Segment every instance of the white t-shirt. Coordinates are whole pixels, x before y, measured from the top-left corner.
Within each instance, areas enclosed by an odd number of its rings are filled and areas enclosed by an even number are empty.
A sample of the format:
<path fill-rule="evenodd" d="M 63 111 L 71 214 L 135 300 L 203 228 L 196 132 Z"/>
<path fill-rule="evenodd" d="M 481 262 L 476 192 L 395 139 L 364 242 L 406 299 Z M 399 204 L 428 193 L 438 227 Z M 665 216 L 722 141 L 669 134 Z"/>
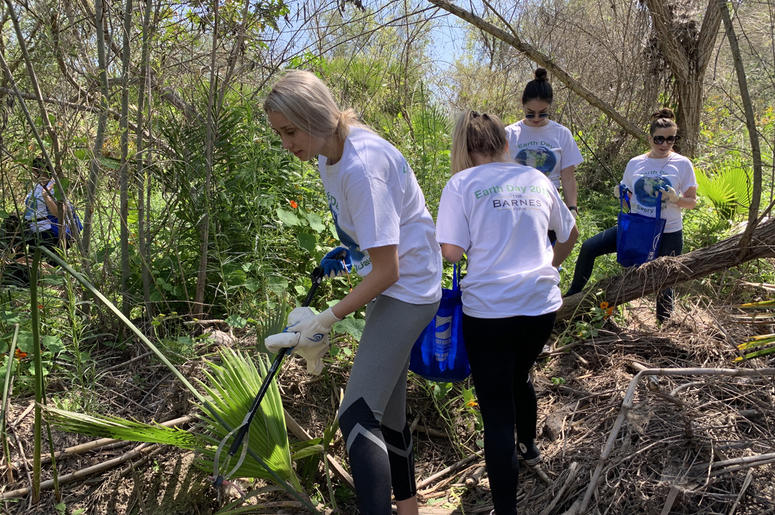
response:
<path fill-rule="evenodd" d="M 692 163 L 689 159 L 682 155 L 673 152 L 669 156 L 659 159 L 650 158 L 645 154 L 632 158 L 627 164 L 622 182 L 633 192 L 630 200 L 633 213 L 638 213 L 652 217 L 656 216 L 656 204 L 658 192 L 661 186 L 666 185 L 672 186 L 680 196 L 691 187 L 696 187 L 697 183 Z M 682 229 L 682 210 L 674 203 L 668 202 L 663 199 L 662 204 L 661 217 L 666 220 L 664 232 L 669 233 L 676 232 Z"/>
<path fill-rule="evenodd" d="M 517 163 L 533 167 L 547 175 L 557 189 L 561 189 L 561 170 L 571 166 L 576 166 L 583 162 L 583 158 L 569 129 L 551 120 L 546 124 L 540 127 L 533 127 L 525 124 L 523 120 L 519 121 L 506 127 L 510 155 Z"/>
<path fill-rule="evenodd" d="M 463 312 L 476 318 L 502 318 L 521 315 L 535 316 L 555 311 L 562 305 L 558 271 L 552 266 L 553 250 L 547 234 L 549 230 L 555 231 L 558 241 L 567 241 L 575 224 L 575 219 L 560 198 L 558 191 L 542 173 L 533 168 L 512 163 L 496 162 L 473 167 L 455 174 L 447 183 L 442 193 L 437 220 L 437 238 L 439 242 L 457 245 L 466 251 L 468 259 L 468 271 L 461 283 Z"/>
<path fill-rule="evenodd" d="M 24 218 L 31 223 L 29 225 L 31 232 L 40 232 L 52 229 L 52 224 L 48 218 L 49 212 L 43 196 L 43 186 L 38 183 L 25 199 L 25 206 L 26 206 Z"/>
<path fill-rule="evenodd" d="M 371 131 L 353 126 L 345 142 L 342 157 L 335 165 L 327 166 L 325 156 L 319 156 L 319 170 L 339 239 L 351 252 L 353 268 L 362 277 L 372 271 L 367 249 L 390 245 L 398 245 L 400 279 L 383 292 L 383 294 L 412 304 L 427 304 L 441 299 L 441 253 L 435 238 L 433 220 L 425 205 L 425 199 L 412 170 L 400 152 L 388 142 Z"/>

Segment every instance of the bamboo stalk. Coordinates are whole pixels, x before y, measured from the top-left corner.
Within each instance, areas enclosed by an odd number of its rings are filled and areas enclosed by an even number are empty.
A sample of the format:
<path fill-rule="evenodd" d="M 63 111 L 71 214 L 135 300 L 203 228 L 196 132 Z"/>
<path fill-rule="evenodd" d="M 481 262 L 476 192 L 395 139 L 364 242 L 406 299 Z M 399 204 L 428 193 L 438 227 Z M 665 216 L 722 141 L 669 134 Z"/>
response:
<path fill-rule="evenodd" d="M 127 445 L 133 442 L 108 438 L 104 438 L 69 447 L 61 451 L 57 451 L 54 455 L 55 459 L 66 458 L 76 455 L 82 454 L 89 451 L 101 448 L 114 444 Z M 160 423 L 160 425 L 167 427 L 171 427 L 184 424 L 189 422 L 194 418 L 188 415 Z M 42 456 L 42 463 L 46 464 L 50 460 L 50 456 Z M 18 466 L 18 462 L 14 462 L 12 466 Z"/>
<path fill-rule="evenodd" d="M 72 473 L 63 475 L 59 477 L 59 483 L 62 484 L 74 481 L 96 473 L 103 472 L 134 458 L 141 456 L 146 453 L 150 452 L 155 448 L 143 443 L 134 449 L 120 456 L 104 462 L 84 468 Z M 0 493 L 0 500 L 4 500 L 23 496 L 29 494 L 31 489 L 28 487 L 18 489 Z M 45 490 L 52 488 L 54 484 L 54 480 L 48 480 L 40 483 L 39 488 Z"/>
<path fill-rule="evenodd" d="M 43 401 L 43 379 L 40 337 L 40 320 L 38 307 L 37 286 L 41 253 L 40 248 L 36 246 L 34 252 L 33 263 L 30 273 L 30 289 L 31 317 L 33 348 L 33 359 L 35 371 L 35 396 L 36 404 L 34 410 L 34 442 L 33 465 L 32 503 L 38 504 L 40 494 L 41 462 L 41 434 L 42 416 L 40 406 Z"/>
<path fill-rule="evenodd" d="M 19 330 L 19 323 L 15 324 L 14 334 L 8 354 L 8 359 L 2 399 L 2 405 L 0 408 L 0 435 L 2 435 L 2 442 L 3 452 L 7 466 L 7 479 L 10 484 L 13 480 L 13 473 L 10 458 L 10 448 L 8 444 L 6 431 L 7 423 L 6 417 L 7 413 L 8 397 L 10 389 L 10 384 L 13 368 L 14 357 Z"/>

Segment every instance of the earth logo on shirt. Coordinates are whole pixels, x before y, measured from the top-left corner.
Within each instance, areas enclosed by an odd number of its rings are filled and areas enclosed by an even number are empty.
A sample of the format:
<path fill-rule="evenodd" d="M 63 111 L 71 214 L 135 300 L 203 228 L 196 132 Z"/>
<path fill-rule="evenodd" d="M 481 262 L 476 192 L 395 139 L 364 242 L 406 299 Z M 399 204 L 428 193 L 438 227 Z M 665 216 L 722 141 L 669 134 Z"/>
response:
<path fill-rule="evenodd" d="M 350 250 L 352 260 L 355 262 L 360 262 L 365 258 L 365 254 L 361 252 L 359 246 L 349 234 L 347 233 L 339 226 L 337 213 L 333 210 L 331 204 L 329 207 L 334 221 L 336 232 L 340 240 L 340 242 Z"/>
<path fill-rule="evenodd" d="M 661 177 L 641 177 L 635 182 L 634 189 L 634 193 L 639 204 L 645 207 L 656 207 L 659 192 L 666 186 L 672 186 L 672 183 L 667 178 Z"/>
<path fill-rule="evenodd" d="M 532 149 L 523 149 L 519 151 L 515 157 L 515 161 L 520 164 L 533 167 L 537 169 L 546 175 L 550 174 L 554 169 L 557 163 L 557 159 L 554 153 L 547 147 L 539 147 Z"/>

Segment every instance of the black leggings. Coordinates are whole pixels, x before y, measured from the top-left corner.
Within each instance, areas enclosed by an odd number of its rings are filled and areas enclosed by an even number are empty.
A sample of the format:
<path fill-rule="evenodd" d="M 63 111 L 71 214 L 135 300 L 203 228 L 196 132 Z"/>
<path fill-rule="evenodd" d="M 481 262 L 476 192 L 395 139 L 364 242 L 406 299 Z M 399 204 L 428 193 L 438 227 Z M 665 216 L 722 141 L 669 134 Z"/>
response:
<path fill-rule="evenodd" d="M 477 396 L 484 424 L 484 441 L 485 459 L 495 511 L 499 515 L 516 513 L 516 502 L 518 479 L 518 466 L 514 432 L 516 427 L 519 442 L 531 443 L 536 436 L 537 402 L 535 391 L 529 377 L 529 371 L 550 336 L 554 323 L 556 312 L 535 316 L 518 316 L 501 319 L 482 319 L 463 315 L 463 333 Z"/>

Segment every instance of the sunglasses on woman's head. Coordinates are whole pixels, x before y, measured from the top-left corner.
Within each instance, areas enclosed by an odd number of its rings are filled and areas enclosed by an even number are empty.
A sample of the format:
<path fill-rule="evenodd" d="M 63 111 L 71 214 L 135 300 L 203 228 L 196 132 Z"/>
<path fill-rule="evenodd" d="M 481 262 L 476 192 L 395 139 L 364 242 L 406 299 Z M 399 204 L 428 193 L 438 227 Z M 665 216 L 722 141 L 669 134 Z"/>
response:
<path fill-rule="evenodd" d="M 656 136 L 653 136 L 652 138 L 655 144 L 660 145 L 666 142 L 670 144 L 671 144 L 679 140 L 679 136 L 669 136 L 665 137 L 660 135 Z"/>
<path fill-rule="evenodd" d="M 546 112 L 542 112 L 540 113 L 527 113 L 525 114 L 525 118 L 530 119 L 532 119 L 536 117 L 541 118 L 548 118 L 550 113 Z"/>

